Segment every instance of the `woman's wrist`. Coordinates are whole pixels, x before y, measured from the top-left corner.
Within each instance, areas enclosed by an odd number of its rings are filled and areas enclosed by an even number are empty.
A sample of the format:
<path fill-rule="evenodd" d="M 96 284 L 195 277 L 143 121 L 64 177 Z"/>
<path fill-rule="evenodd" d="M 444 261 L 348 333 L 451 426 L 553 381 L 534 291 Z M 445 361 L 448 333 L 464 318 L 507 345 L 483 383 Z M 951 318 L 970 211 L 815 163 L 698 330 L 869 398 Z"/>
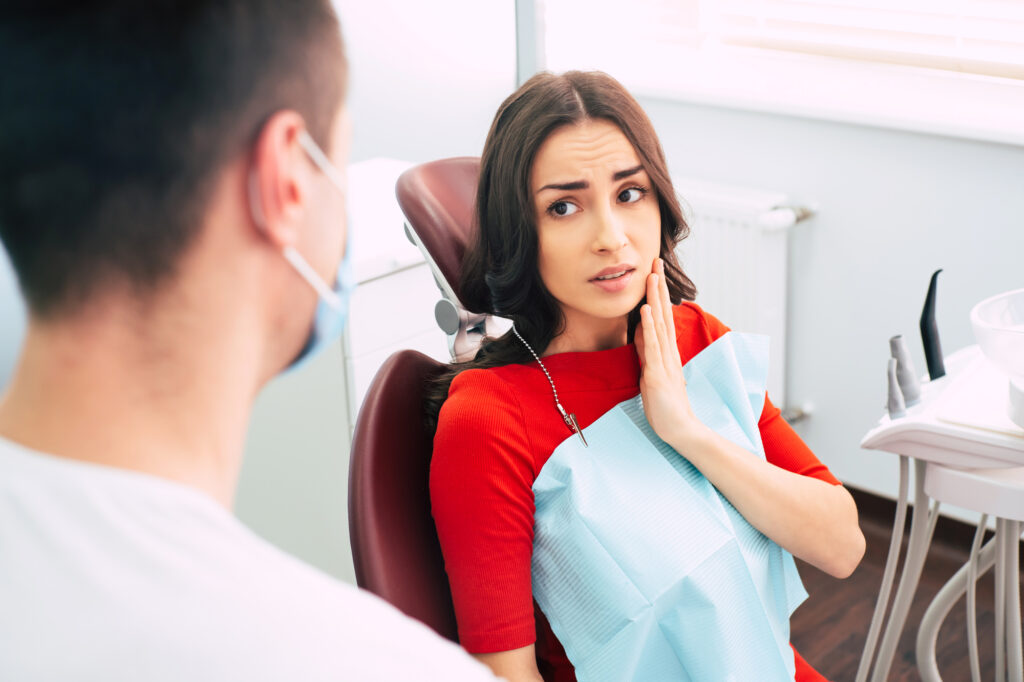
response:
<path fill-rule="evenodd" d="M 702 453 L 709 451 L 713 447 L 715 440 L 720 437 L 715 431 L 705 425 L 694 417 L 692 420 L 680 421 L 671 433 L 664 440 L 678 452 L 691 460 L 699 460 Z"/>

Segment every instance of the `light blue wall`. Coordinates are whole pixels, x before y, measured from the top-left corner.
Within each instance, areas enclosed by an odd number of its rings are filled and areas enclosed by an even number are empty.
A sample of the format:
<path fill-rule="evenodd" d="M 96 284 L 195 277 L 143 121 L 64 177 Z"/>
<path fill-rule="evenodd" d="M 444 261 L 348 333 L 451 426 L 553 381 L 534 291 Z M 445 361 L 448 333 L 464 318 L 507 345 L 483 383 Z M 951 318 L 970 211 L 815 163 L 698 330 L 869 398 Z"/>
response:
<path fill-rule="evenodd" d="M 896 493 L 896 456 L 858 448 L 863 434 L 874 425 L 884 410 L 889 336 L 905 334 L 919 373 L 927 370 L 917 327 L 930 273 L 940 267 L 937 320 L 945 353 L 974 343 L 968 317 L 972 305 L 990 294 L 1024 286 L 1024 148 L 782 116 L 646 99 L 641 101 L 659 133 L 671 166 L 682 175 L 787 192 L 799 202 L 817 204 L 820 213 L 814 220 L 796 227 L 791 240 L 789 390 L 790 404 L 812 403 L 815 412 L 797 429 L 825 463 L 846 483 L 894 497 Z"/>

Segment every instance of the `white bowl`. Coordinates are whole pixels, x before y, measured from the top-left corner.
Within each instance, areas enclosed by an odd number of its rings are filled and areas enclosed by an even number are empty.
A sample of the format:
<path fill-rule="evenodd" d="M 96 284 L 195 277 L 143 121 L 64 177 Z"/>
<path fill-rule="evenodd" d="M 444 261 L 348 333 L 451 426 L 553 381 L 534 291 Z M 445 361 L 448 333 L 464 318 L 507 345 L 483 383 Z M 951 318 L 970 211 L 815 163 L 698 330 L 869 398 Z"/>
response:
<path fill-rule="evenodd" d="M 1024 429 L 1024 289 L 1017 289 L 988 298 L 975 305 L 970 314 L 971 322 L 975 337 L 982 351 L 991 362 L 1008 376 L 1010 383 L 1010 418 Z"/>

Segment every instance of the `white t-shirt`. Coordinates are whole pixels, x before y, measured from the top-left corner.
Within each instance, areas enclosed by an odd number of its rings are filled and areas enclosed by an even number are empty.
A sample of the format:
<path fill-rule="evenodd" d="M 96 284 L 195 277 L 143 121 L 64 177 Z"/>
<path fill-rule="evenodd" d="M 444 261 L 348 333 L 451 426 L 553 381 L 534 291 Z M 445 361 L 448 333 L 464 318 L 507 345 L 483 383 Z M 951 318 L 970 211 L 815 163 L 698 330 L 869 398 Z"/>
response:
<path fill-rule="evenodd" d="M 0 438 L 0 680 L 24 682 L 73 681 L 117 682 L 387 680 L 494 681 L 488 670 L 457 647 L 374 596 L 328 577 L 258 538 L 215 501 L 198 490 L 148 475 L 39 454 Z"/>

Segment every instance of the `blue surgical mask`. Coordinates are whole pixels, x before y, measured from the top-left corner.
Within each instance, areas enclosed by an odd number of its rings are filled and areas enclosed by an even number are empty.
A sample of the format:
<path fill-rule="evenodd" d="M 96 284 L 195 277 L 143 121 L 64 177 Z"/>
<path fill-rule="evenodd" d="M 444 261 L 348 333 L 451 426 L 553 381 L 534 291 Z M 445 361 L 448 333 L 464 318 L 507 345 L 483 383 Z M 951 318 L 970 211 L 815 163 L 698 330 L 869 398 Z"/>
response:
<path fill-rule="evenodd" d="M 338 341 L 343 331 L 347 319 L 351 295 L 356 287 L 356 282 L 352 262 L 352 240 L 349 236 L 332 288 L 327 289 L 322 280 L 308 265 L 304 259 L 292 248 L 284 255 L 317 292 L 319 298 L 312 326 L 305 344 L 300 352 L 283 371 L 288 372 L 295 370 L 322 350 Z M 310 281 L 311 277 L 303 274 L 307 269 L 317 283 Z"/>
<path fill-rule="evenodd" d="M 333 284 L 329 287 L 303 256 L 292 246 L 285 247 L 282 253 L 285 258 L 316 292 L 319 299 L 310 331 L 305 344 L 299 353 L 283 371 L 290 372 L 301 366 L 323 349 L 338 341 L 343 331 L 349 308 L 349 302 L 356 285 L 352 262 L 352 236 L 349 228 L 344 254 L 336 274 Z M 345 182 L 343 177 L 307 132 L 303 131 L 299 137 L 299 142 L 315 164 L 341 192 L 345 194 Z M 254 174 L 250 179 L 250 198 L 254 217 L 261 223 L 263 219 L 255 196 Z"/>

